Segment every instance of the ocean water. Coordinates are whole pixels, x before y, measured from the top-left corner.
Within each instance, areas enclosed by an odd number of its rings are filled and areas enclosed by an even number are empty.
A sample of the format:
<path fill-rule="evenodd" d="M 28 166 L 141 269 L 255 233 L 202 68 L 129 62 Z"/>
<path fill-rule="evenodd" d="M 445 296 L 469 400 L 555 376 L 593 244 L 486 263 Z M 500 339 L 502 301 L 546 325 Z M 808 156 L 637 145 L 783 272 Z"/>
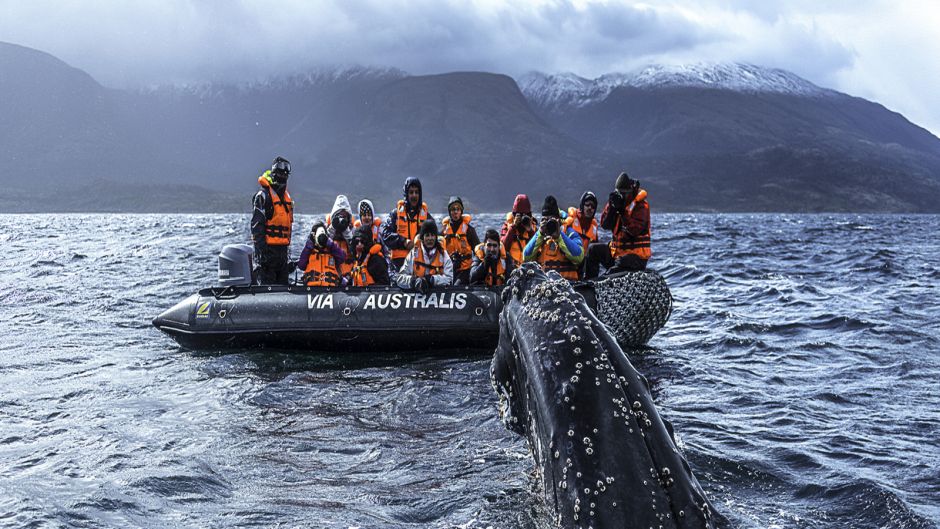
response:
<path fill-rule="evenodd" d="M 217 252 L 223 244 L 247 239 L 247 215 L 0 215 L 3 272 L 0 292 L 0 527 L 383 527 L 539 528 L 552 526 L 531 479 L 533 464 L 524 440 L 505 430 L 498 420 L 487 351 L 448 356 L 363 354 L 343 357 L 264 351 L 193 352 L 184 350 L 149 324 L 155 315 L 214 279 Z M 857 528 L 925 528 L 940 525 L 940 251 L 938 216 L 654 214 L 654 258 L 650 265 L 665 275 L 677 303 L 671 320 L 644 350 L 628 351 L 635 366 L 649 378 L 660 413 L 671 421 L 691 466 L 716 508 L 736 527 Z M 498 217 L 483 215 L 476 225 L 496 224 Z"/>

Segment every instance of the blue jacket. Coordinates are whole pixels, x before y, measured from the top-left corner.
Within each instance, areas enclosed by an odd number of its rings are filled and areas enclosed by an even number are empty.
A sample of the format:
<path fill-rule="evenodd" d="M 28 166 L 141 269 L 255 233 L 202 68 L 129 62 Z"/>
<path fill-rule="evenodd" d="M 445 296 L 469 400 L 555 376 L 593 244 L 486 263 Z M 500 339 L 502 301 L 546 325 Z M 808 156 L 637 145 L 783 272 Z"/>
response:
<path fill-rule="evenodd" d="M 560 230 L 560 237 L 563 244 L 561 246 L 562 253 L 566 255 L 573 264 L 578 265 L 584 260 L 583 250 L 580 237 L 573 229 L 562 225 L 563 230 Z M 523 252 L 523 261 L 535 261 L 538 257 L 538 251 L 540 250 L 545 237 L 538 229 L 531 239 L 530 239 Z"/>

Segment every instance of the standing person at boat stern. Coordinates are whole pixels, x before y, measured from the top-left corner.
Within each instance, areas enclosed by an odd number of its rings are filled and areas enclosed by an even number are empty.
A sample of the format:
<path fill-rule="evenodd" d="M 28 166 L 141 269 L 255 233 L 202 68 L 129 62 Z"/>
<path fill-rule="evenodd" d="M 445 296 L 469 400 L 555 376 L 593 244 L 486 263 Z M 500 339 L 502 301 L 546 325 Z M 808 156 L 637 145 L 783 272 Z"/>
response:
<path fill-rule="evenodd" d="M 626 271 L 638 271 L 645 270 L 651 254 L 651 237 L 650 208 L 648 203 L 646 190 L 640 188 L 640 181 L 631 179 L 625 171 L 617 177 L 614 192 L 610 193 L 608 202 L 603 211 L 601 219 L 601 228 L 612 231 L 612 240 L 608 243 L 593 243 L 589 247 L 585 272 L 585 280 L 598 277 L 600 264 L 605 266 L 608 274 Z"/>
<path fill-rule="evenodd" d="M 400 270 L 410 252 L 415 246 L 415 239 L 423 222 L 430 220 L 434 218 L 429 214 L 427 205 L 423 201 L 423 192 L 420 180 L 415 177 L 408 177 L 405 181 L 403 188 L 403 199 L 399 201 L 382 225 L 382 237 L 386 246 L 391 252 L 390 259 L 395 270 Z"/>
<path fill-rule="evenodd" d="M 271 168 L 263 173 L 258 179 L 261 189 L 254 195 L 251 225 L 251 236 L 254 247 L 255 269 L 256 280 L 261 284 L 287 284 L 292 267 L 289 263 L 289 248 L 292 230 L 294 204 L 287 189 L 287 183 L 291 169 L 290 162 L 279 156 L 273 162 Z"/>
<path fill-rule="evenodd" d="M 470 273 L 474 250 L 480 243 L 476 230 L 470 223 L 472 219 L 470 215 L 464 214 L 464 206 L 462 200 L 459 196 L 454 196 L 449 199 L 448 206 L 448 216 L 442 222 L 443 228 L 444 246 L 453 263 L 454 269 L 454 285 L 468 285 L 470 281 Z"/>
<path fill-rule="evenodd" d="M 438 239 L 438 230 L 435 221 L 427 220 L 420 227 L 420 242 L 409 253 L 397 277 L 396 282 L 400 288 L 412 290 L 426 294 L 434 287 L 451 285 L 453 281 L 453 263 Z"/>

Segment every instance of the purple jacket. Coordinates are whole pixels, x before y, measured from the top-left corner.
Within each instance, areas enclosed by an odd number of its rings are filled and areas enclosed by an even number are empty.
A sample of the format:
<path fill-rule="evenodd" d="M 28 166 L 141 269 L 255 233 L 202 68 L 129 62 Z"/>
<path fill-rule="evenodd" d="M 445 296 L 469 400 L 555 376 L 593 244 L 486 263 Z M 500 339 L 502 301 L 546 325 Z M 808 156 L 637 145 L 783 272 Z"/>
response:
<path fill-rule="evenodd" d="M 315 241 L 310 237 L 308 237 L 297 264 L 297 268 L 302 271 L 304 271 L 308 264 L 310 255 L 315 249 Z M 327 243 L 327 248 L 336 260 L 337 263 L 341 263 L 346 261 L 346 252 L 330 238 Z"/>

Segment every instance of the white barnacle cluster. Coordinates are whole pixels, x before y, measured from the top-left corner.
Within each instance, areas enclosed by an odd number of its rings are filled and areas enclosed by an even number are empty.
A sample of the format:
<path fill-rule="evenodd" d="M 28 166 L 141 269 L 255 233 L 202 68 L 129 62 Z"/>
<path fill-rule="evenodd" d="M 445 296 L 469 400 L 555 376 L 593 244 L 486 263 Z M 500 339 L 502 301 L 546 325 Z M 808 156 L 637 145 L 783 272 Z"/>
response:
<path fill-rule="evenodd" d="M 667 467 L 663 467 L 660 471 L 659 475 L 659 479 L 660 483 L 664 488 L 668 488 L 674 484 L 674 479 L 671 475 L 671 470 Z"/>

